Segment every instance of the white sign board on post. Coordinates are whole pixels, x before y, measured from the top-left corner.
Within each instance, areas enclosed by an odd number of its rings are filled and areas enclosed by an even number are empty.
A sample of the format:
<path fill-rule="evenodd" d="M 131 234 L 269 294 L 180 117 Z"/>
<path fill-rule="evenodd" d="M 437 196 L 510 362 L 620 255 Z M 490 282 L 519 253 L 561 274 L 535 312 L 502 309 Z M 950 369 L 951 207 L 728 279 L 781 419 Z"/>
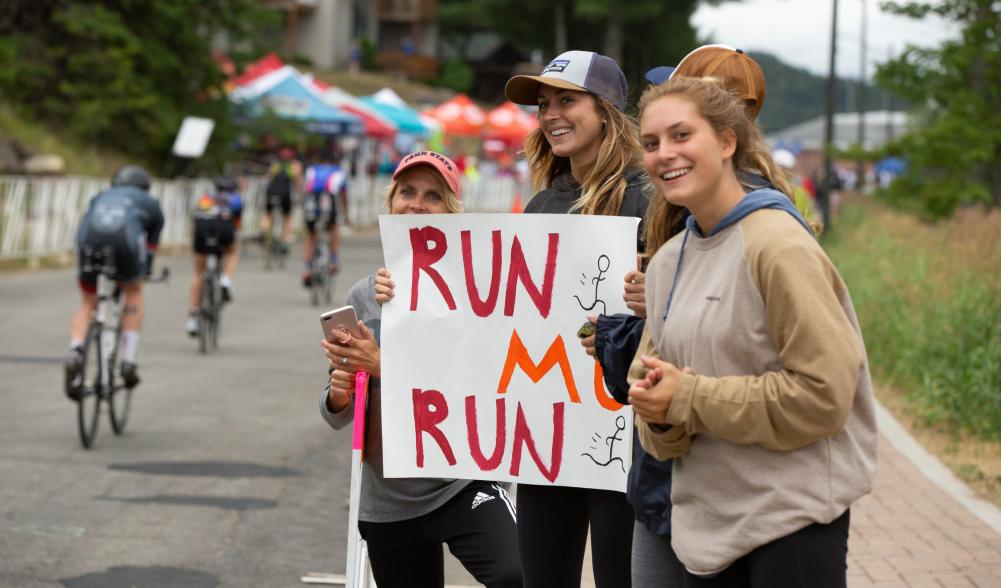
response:
<path fill-rule="evenodd" d="M 636 218 L 582 215 L 446 214 L 442 215 L 380 215 L 380 229 L 386 262 L 396 284 L 395 297 L 382 308 L 382 419 L 384 474 L 388 477 L 421 477 L 482 479 L 624 491 L 632 450 L 632 412 L 607 394 L 598 364 L 581 347 L 576 334 L 588 315 L 629 312 L 622 299 L 623 277 L 636 266 Z"/>
<path fill-rule="evenodd" d="M 183 120 L 173 145 L 172 152 L 174 156 L 194 159 L 202 156 L 214 129 L 214 120 L 206 118 L 187 116 Z"/>

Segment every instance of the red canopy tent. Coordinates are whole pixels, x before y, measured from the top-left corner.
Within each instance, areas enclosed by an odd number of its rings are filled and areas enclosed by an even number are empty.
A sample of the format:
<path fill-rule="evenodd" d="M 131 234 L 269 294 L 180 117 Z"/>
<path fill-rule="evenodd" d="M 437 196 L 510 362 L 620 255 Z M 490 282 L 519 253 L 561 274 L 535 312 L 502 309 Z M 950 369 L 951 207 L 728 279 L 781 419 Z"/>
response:
<path fill-rule="evenodd" d="M 281 58 L 275 53 L 270 53 L 257 61 L 248 65 L 242 74 L 228 80 L 227 84 L 230 88 L 240 86 L 248 83 L 262 76 L 282 68 L 285 64 Z"/>
<path fill-rule="evenodd" d="M 423 113 L 427 116 L 440 122 L 446 135 L 479 137 L 486 118 L 484 111 L 470 100 L 465 94 L 459 94 L 454 97 L 432 109 Z"/>
<path fill-rule="evenodd" d="M 484 139 L 500 140 L 513 146 L 521 146 L 528 134 L 538 127 L 538 123 L 536 119 L 523 111 L 514 103 L 508 101 L 487 113 L 486 120 L 482 133 Z"/>

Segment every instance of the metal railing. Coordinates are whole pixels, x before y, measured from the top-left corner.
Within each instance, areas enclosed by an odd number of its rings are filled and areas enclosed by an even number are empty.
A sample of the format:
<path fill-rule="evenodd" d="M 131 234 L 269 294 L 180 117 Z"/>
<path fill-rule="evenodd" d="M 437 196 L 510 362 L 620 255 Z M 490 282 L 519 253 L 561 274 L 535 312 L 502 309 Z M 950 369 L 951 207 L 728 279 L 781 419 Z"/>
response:
<path fill-rule="evenodd" d="M 108 186 L 107 180 L 80 176 L 46 177 L 24 176 L 0 176 L 0 260 L 25 260 L 34 265 L 44 258 L 71 255 L 74 251 L 77 226 L 93 196 Z M 203 179 L 154 180 L 150 191 L 159 201 L 166 219 L 160 242 L 165 246 L 188 246 L 191 240 L 192 208 L 197 197 L 213 189 L 211 180 Z M 531 189 L 510 176 L 481 176 L 476 179 L 463 178 L 463 205 L 466 212 L 509 212 L 517 194 L 527 202 Z M 376 226 L 378 214 L 386 213 L 385 196 L 390 180 L 389 176 L 371 176 L 360 174 L 350 179 L 348 221 L 358 227 Z M 238 178 L 245 204 L 242 226 L 244 235 L 256 234 L 265 199 L 267 178 L 256 176 Z M 301 225 L 301 214 L 293 211 L 295 226 Z"/>

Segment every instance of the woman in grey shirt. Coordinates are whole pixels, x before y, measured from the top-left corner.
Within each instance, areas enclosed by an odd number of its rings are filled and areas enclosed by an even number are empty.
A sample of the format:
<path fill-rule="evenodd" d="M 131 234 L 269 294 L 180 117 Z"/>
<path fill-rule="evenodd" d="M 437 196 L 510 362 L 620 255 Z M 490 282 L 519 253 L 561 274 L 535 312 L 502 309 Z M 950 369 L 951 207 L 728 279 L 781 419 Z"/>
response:
<path fill-rule="evenodd" d="M 330 381 L 320 397 L 320 413 L 331 426 L 340 430 L 352 422 L 355 372 L 366 371 L 371 377 L 365 445 L 366 451 L 359 510 L 359 531 L 367 543 L 373 574 L 380 588 L 405 587 L 442 587 L 444 583 L 443 542 L 477 580 L 489 587 L 522 587 L 522 578 L 517 546 L 514 508 L 505 490 L 493 482 L 466 480 L 418 478 L 385 478 L 383 474 L 380 388 L 381 360 L 377 337 L 381 308 L 376 299 L 376 274 L 360 280 L 349 291 L 347 301 L 357 312 L 364 338 L 354 338 L 342 332 L 336 340 L 321 342 L 331 366 Z M 443 155 L 426 151 L 410 154 L 401 161 L 388 192 L 387 204 L 391 214 L 459 213 L 460 188 L 457 165 Z M 380 281 L 388 281 L 389 274 L 382 268 Z"/>

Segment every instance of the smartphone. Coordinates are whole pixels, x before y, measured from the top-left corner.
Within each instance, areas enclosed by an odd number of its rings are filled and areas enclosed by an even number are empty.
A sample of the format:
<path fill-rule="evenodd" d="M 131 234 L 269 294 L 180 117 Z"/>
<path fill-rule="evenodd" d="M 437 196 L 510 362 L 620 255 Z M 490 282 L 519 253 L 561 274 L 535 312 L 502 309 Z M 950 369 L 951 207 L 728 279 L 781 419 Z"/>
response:
<path fill-rule="evenodd" d="M 354 337 L 363 338 L 361 331 L 359 330 L 357 317 L 353 307 L 349 305 L 323 313 L 320 318 L 323 332 L 326 339 L 332 341 L 335 337 L 334 333 L 339 330 L 348 332 Z"/>

